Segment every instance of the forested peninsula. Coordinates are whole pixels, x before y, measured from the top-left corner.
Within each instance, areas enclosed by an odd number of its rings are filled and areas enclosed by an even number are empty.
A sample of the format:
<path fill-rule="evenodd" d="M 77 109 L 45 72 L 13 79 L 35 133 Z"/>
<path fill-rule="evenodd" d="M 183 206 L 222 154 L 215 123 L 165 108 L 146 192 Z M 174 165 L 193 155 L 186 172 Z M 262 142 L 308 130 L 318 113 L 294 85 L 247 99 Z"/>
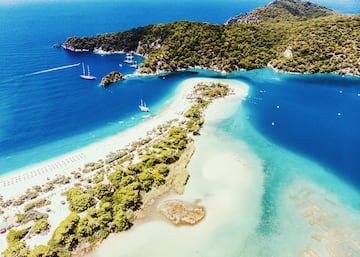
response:
<path fill-rule="evenodd" d="M 63 48 L 73 51 L 89 51 L 100 50 L 110 52 L 133 51 L 146 57 L 145 61 L 139 67 L 138 72 L 145 74 L 163 73 L 194 68 L 201 68 L 228 72 L 266 67 L 268 66 L 278 70 L 301 73 L 334 73 L 360 76 L 360 15 L 350 15 L 340 14 L 321 6 L 304 1 L 296 0 L 276 0 L 264 7 L 258 8 L 249 13 L 231 19 L 223 25 L 184 21 L 162 24 L 150 25 L 121 32 L 98 35 L 93 37 L 71 37 L 64 42 Z"/>

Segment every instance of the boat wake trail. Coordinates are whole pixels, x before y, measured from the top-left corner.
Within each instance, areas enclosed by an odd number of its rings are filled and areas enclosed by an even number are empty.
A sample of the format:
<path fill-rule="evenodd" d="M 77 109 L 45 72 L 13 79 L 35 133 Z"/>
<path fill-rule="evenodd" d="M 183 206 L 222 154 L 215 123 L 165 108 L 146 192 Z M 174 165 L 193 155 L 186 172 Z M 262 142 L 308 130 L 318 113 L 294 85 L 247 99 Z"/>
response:
<path fill-rule="evenodd" d="M 44 70 L 31 73 L 28 75 L 35 75 L 45 73 L 51 72 L 59 70 L 66 69 L 78 66 L 81 64 L 79 63 L 75 63 L 77 64 L 74 64 L 63 66 L 52 68 Z"/>
<path fill-rule="evenodd" d="M 53 68 L 48 69 L 39 71 L 36 72 L 19 75 L 16 75 L 10 78 L 6 78 L 2 80 L 0 80 L 0 88 L 1 86 L 1 85 L 5 85 L 11 83 L 20 79 L 20 80 L 24 78 L 32 76 L 55 71 L 75 67 L 80 65 L 80 63 L 76 63 L 76 64 L 67 65 Z"/>

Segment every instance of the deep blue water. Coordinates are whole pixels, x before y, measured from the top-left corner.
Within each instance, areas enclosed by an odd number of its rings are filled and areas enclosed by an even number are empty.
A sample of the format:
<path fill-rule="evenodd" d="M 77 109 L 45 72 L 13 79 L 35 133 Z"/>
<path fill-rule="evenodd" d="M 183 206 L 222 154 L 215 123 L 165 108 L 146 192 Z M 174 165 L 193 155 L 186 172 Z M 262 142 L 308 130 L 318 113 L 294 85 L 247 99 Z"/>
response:
<path fill-rule="evenodd" d="M 99 78 L 111 71 L 116 69 L 128 74 L 134 71 L 125 65 L 118 67 L 124 59 L 123 55 L 102 56 L 91 54 L 75 54 L 51 47 L 55 43 L 62 43 L 67 37 L 75 35 L 80 36 L 123 30 L 153 23 L 163 23 L 178 20 L 190 20 L 223 23 L 230 17 L 267 3 L 262 0 L 244 2 L 230 1 L 166 2 L 133 2 L 100 1 L 80 2 L 50 2 L 38 4 L 0 5 L 0 168 L 0 174 L 59 155 L 121 131 L 142 121 L 137 105 L 142 97 L 150 107 L 153 115 L 159 112 L 173 95 L 179 82 L 194 75 L 173 76 L 163 80 L 156 77 L 144 78 L 133 78 L 104 90 L 98 85 L 100 81 L 85 81 L 80 79 L 81 66 L 36 74 L 32 73 L 83 62 L 90 65 L 92 74 Z M 306 156 L 337 172 L 341 177 L 359 187 L 360 181 L 358 156 L 360 141 L 360 115 L 358 111 L 360 106 L 360 79 L 328 75 L 294 75 L 274 73 L 267 69 L 229 75 L 250 84 L 250 95 L 245 104 L 254 128 L 273 142 Z M 360 6 L 337 4 L 332 1 L 327 6 L 348 13 L 359 13 Z M 212 76 L 219 74 L 207 73 L 201 75 Z"/>
<path fill-rule="evenodd" d="M 232 75 L 250 85 L 250 92 L 243 105 L 245 109 L 238 114 L 239 118 L 234 117 L 234 121 L 229 121 L 230 124 L 240 118 L 243 113 L 247 113 L 246 119 L 250 121 L 253 127 L 270 141 L 320 164 L 325 168 L 332 171 L 348 183 L 360 189 L 360 164 L 358 160 L 360 140 L 360 113 L 356 111 L 360 108 L 360 78 L 326 74 L 304 75 L 276 73 L 267 68 L 245 72 L 236 73 Z M 232 132 L 242 138 L 247 133 L 235 127 Z M 233 127 L 227 123 L 226 128 Z M 249 139 L 248 143 L 253 142 Z"/>
<path fill-rule="evenodd" d="M 150 78 L 133 78 L 105 90 L 98 86 L 101 77 L 113 70 L 119 70 L 127 75 L 135 71 L 125 64 L 119 68 L 119 64 L 124 60 L 124 55 L 103 56 L 92 54 L 76 54 L 52 47 L 54 43 L 62 43 L 67 37 L 75 35 L 81 36 L 107 32 L 119 31 L 153 23 L 163 23 L 178 20 L 192 20 L 222 23 L 242 10 L 246 11 L 256 6 L 251 4 L 237 8 L 238 4 L 232 3 L 225 5 L 219 2 L 206 5 L 202 3 L 153 2 L 133 1 L 71 1 L 67 2 L 51 2 L 8 5 L 0 3 L 0 125 L 0 174 L 65 153 L 130 127 L 142 121 L 141 114 L 137 107 L 141 99 L 145 100 L 152 110 L 151 115 L 156 114 L 174 94 L 177 85 L 184 77 L 175 77 L 161 80 L 156 77 Z M 50 69 L 80 63 L 89 64 L 92 74 L 98 77 L 98 81 L 85 81 L 80 79 L 81 66 L 44 72 Z M 121 120 L 125 124 L 118 124 Z"/>

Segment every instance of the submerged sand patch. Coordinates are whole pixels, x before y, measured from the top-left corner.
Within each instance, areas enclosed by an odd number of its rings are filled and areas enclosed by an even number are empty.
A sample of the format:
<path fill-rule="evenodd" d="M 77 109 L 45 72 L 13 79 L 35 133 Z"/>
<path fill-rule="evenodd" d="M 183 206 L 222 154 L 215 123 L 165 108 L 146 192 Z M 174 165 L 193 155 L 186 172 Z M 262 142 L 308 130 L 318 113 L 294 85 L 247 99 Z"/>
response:
<path fill-rule="evenodd" d="M 168 200 L 159 204 L 157 208 L 164 217 L 175 225 L 195 225 L 201 221 L 205 217 L 206 213 L 205 208 L 196 204 L 190 203 L 184 201 L 176 200 Z"/>
<path fill-rule="evenodd" d="M 264 159 L 265 183 L 266 188 L 263 200 L 263 215 L 260 225 L 249 238 L 245 247 L 238 252 L 238 257 L 274 257 L 342 257 L 347 256 L 360 257 L 360 228 L 359 193 L 337 177 L 329 170 L 310 160 L 272 143 L 267 140 L 255 130 L 251 130 L 246 136 L 252 139 L 257 138 L 254 142 L 258 154 Z M 248 131 L 250 122 L 243 127 Z"/>

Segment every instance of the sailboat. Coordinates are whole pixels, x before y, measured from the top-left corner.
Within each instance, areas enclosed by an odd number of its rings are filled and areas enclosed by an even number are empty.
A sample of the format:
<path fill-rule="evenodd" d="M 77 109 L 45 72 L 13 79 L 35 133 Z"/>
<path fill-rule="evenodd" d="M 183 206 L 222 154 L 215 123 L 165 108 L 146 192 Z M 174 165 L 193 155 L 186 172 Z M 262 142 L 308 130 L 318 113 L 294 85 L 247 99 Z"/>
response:
<path fill-rule="evenodd" d="M 141 98 L 141 104 L 139 106 L 140 110 L 144 112 L 149 112 L 150 110 L 146 105 L 146 104 Z"/>
<path fill-rule="evenodd" d="M 124 61 L 125 63 L 132 64 L 134 63 L 133 57 L 134 59 L 134 57 L 132 53 L 127 53 L 126 55 L 126 59 Z"/>
<path fill-rule="evenodd" d="M 87 65 L 87 75 L 85 74 L 85 70 L 84 63 L 82 63 L 82 68 L 83 72 L 82 75 L 79 76 L 83 79 L 90 80 L 94 80 L 97 78 L 94 76 L 90 75 L 90 72 L 89 65 Z"/>
<path fill-rule="evenodd" d="M 130 66 L 130 67 L 135 68 L 139 67 L 137 66 L 137 62 L 135 60 Z"/>

